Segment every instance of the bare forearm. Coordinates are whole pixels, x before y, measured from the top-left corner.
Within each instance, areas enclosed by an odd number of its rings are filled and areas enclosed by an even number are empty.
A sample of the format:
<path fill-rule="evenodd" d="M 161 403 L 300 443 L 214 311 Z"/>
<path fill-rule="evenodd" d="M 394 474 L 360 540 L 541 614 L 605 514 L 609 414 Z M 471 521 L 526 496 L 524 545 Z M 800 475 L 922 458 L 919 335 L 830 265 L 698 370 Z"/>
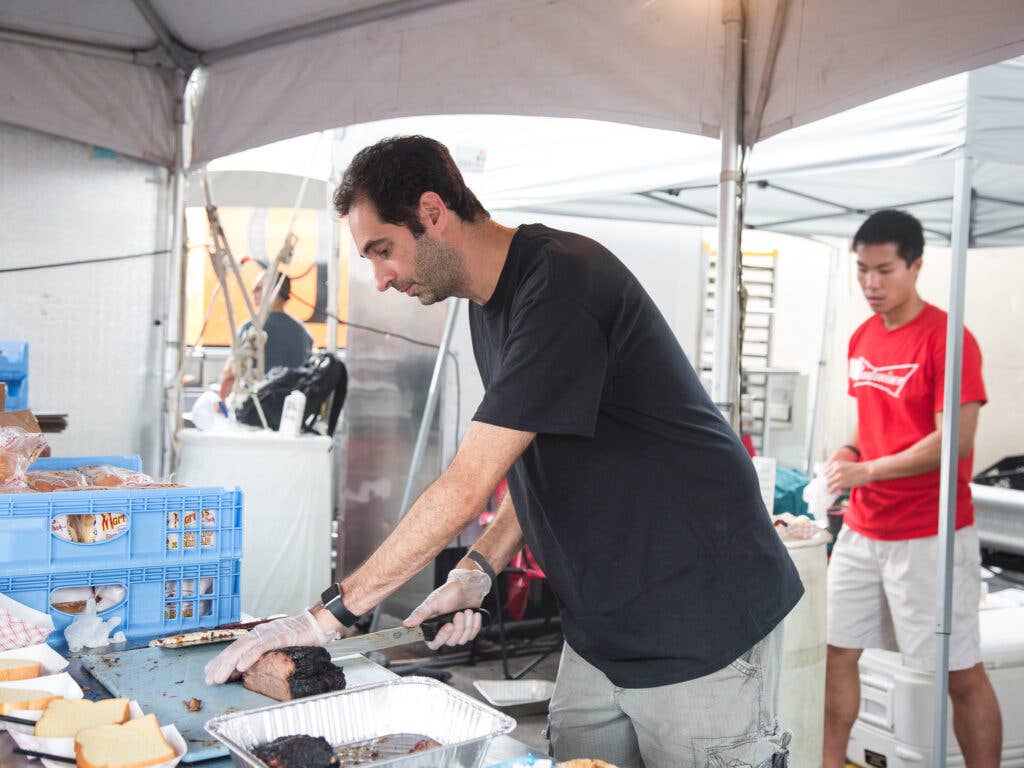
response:
<path fill-rule="evenodd" d="M 871 482 L 903 478 L 927 473 L 939 468 L 941 461 L 941 448 L 942 436 L 940 431 L 936 430 L 899 453 L 877 458 L 867 463 Z"/>
<path fill-rule="evenodd" d="M 500 573 L 515 553 L 523 547 L 523 536 L 510 495 L 506 495 L 497 513 L 485 532 L 471 548 L 483 555 L 496 573 Z M 473 560 L 465 559 L 456 566 L 462 568 L 473 568 L 477 566 Z"/>
<path fill-rule="evenodd" d="M 392 533 L 364 564 L 340 584 L 346 607 L 355 614 L 363 614 L 391 594 L 428 564 L 451 540 L 455 538 L 485 505 L 486 498 L 473 498 L 470 485 L 445 473 L 424 492 Z"/>

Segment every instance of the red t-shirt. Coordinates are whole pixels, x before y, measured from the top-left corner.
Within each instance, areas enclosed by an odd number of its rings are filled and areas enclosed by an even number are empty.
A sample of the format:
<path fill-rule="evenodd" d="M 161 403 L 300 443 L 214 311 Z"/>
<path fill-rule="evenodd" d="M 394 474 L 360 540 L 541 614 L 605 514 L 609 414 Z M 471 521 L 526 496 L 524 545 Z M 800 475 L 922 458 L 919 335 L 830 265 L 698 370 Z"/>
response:
<path fill-rule="evenodd" d="M 887 331 L 880 316 L 873 316 L 855 331 L 849 342 L 849 394 L 857 399 L 859 448 L 862 462 L 901 452 L 936 430 L 935 414 L 943 410 L 946 330 L 947 313 L 929 304 L 910 323 Z M 843 521 L 859 534 L 875 539 L 902 540 L 937 535 L 938 527 L 940 469 L 901 479 L 874 482 L 853 490 Z M 965 329 L 961 391 L 961 403 L 986 402 L 980 349 L 973 335 Z M 973 453 L 958 463 L 956 529 L 973 524 L 975 515 L 969 487 L 973 463 Z"/>

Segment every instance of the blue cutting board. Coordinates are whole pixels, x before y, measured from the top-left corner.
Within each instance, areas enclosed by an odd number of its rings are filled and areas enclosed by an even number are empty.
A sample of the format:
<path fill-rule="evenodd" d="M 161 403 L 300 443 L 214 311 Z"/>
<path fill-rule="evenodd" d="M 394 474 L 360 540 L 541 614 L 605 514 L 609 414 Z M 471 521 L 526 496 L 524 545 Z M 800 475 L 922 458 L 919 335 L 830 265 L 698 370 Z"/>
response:
<path fill-rule="evenodd" d="M 204 726 L 209 719 L 223 714 L 268 706 L 277 703 L 272 699 L 245 689 L 240 682 L 208 687 L 204 680 L 204 666 L 225 647 L 224 643 L 179 649 L 145 648 L 102 654 L 82 656 L 81 663 L 112 695 L 136 700 L 144 712 L 155 714 L 162 725 L 175 724 L 188 744 L 188 751 L 181 761 L 189 763 L 212 759 L 229 755 L 226 747 L 205 731 Z M 345 671 L 347 688 L 394 679 L 393 673 L 361 656 L 350 656 L 336 661 Z M 182 703 L 193 697 L 203 700 L 200 712 L 189 712 Z"/>

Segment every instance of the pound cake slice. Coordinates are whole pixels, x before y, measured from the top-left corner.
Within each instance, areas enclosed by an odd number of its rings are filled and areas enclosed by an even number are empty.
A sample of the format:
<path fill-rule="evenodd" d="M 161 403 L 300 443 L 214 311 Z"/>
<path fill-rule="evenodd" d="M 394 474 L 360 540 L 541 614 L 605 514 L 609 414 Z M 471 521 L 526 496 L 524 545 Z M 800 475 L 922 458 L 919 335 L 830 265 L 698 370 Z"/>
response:
<path fill-rule="evenodd" d="M 5 715 L 15 710 L 43 710 L 51 700 L 62 698 L 43 690 L 24 689 L 9 687 L 0 687 L 0 713 Z"/>
<path fill-rule="evenodd" d="M 120 725 L 106 725 L 83 729 L 75 737 L 75 754 L 78 768 L 142 768 L 169 761 L 175 757 L 174 751 L 164 737 L 155 715 L 149 714 Z"/>
<path fill-rule="evenodd" d="M 34 678 L 39 676 L 41 664 L 38 662 L 23 659 L 5 658 L 0 660 L 0 681 L 14 681 Z"/>
<path fill-rule="evenodd" d="M 71 738 L 84 729 L 103 725 L 122 724 L 129 719 L 129 701 L 125 698 L 114 698 L 95 702 L 86 700 L 71 700 L 61 699 L 50 702 L 43 714 L 35 726 L 34 734 L 39 737 L 50 738 Z"/>

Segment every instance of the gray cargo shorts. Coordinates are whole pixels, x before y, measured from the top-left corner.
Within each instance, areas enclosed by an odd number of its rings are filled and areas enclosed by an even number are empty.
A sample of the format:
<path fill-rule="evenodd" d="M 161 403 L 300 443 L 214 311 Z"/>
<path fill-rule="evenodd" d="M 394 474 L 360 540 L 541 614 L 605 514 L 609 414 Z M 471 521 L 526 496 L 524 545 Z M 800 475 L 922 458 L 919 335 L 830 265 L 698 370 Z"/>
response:
<path fill-rule="evenodd" d="M 786 768 L 789 764 L 787 748 L 792 734 L 780 729 L 777 718 L 783 635 L 781 624 L 746 653 L 723 669 L 690 681 L 652 688 L 627 689 L 614 686 L 605 675 L 565 644 L 549 711 L 549 735 L 552 756 L 561 761 L 576 758 L 600 759 L 623 768 Z"/>

